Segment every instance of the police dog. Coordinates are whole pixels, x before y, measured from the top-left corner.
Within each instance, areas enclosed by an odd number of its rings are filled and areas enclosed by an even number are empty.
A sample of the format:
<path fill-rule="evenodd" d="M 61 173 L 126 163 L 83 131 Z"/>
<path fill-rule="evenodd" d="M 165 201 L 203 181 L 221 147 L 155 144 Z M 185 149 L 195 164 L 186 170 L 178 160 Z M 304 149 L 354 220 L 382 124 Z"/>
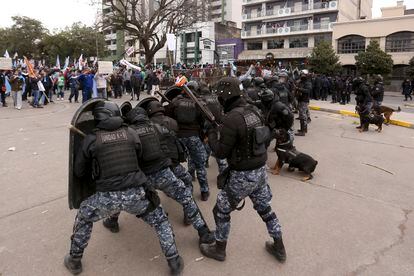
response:
<path fill-rule="evenodd" d="M 279 175 L 281 169 L 285 163 L 289 164 L 288 170 L 292 172 L 297 169 L 306 173 L 306 176 L 302 178 L 302 181 L 306 181 L 313 178 L 312 174 L 316 168 L 318 161 L 314 160 L 311 156 L 300 152 L 293 146 L 293 139 L 284 135 L 282 135 L 286 137 L 285 142 L 279 143 L 277 139 L 276 148 L 276 152 L 278 158 L 271 172 L 271 173 L 275 175 Z"/>
<path fill-rule="evenodd" d="M 379 108 L 379 114 L 383 114 L 383 115 L 385 118 L 385 125 L 389 125 L 391 117 L 394 112 L 400 112 L 401 110 L 401 108 L 399 106 L 397 110 L 394 109 L 386 106 L 381 105 Z"/>

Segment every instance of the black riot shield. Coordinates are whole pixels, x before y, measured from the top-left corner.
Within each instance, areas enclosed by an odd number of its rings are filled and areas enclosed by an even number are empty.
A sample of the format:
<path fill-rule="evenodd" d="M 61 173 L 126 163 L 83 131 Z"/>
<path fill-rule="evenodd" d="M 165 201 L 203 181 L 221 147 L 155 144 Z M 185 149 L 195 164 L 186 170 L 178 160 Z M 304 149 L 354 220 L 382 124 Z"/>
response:
<path fill-rule="evenodd" d="M 157 98 L 153 97 L 150 97 L 146 98 L 140 101 L 137 105 L 137 106 L 142 108 L 146 110 L 147 110 L 148 106 L 149 103 L 153 101 L 160 101 Z"/>
<path fill-rule="evenodd" d="M 74 173 L 74 162 L 84 139 L 86 135 L 91 134 L 96 126 L 92 112 L 95 106 L 98 102 L 105 101 L 102 99 L 91 99 L 81 105 L 72 118 L 69 141 L 69 170 L 68 201 L 70 209 L 78 209 L 82 201 L 91 195 L 96 191 L 90 174 L 88 174 L 82 178 L 77 177 Z"/>
<path fill-rule="evenodd" d="M 170 101 L 171 101 L 176 97 L 181 94 L 182 94 L 184 88 L 176 86 L 173 86 L 168 89 L 167 90 L 164 94 L 166 98 Z M 161 103 L 164 103 L 166 101 L 163 97 L 161 100 Z"/>

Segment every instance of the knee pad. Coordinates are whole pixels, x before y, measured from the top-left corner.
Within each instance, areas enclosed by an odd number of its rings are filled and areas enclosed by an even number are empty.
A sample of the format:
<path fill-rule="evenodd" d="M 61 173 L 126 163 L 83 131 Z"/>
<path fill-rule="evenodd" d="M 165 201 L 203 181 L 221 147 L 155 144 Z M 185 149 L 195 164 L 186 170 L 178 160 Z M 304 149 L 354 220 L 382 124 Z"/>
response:
<path fill-rule="evenodd" d="M 260 216 L 265 223 L 266 223 L 272 220 L 277 218 L 275 213 L 272 210 L 271 206 L 268 206 L 267 208 L 261 211 L 257 211 Z"/>

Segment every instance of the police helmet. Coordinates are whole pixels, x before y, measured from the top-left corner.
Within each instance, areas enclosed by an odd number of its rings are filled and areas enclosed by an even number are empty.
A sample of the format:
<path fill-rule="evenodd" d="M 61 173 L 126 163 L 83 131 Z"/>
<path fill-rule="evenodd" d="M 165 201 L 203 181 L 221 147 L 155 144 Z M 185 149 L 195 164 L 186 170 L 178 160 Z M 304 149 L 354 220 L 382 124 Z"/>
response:
<path fill-rule="evenodd" d="M 121 112 L 119 107 L 116 103 L 109 101 L 100 101 L 102 102 L 98 102 L 94 108 L 93 113 L 94 119 L 97 121 L 103 121 L 113 117 L 119 117 L 121 116 Z"/>
<path fill-rule="evenodd" d="M 259 86 L 263 84 L 264 84 L 264 79 L 261 77 L 256 77 L 252 79 L 254 80 L 253 81 L 254 85 Z"/>
<path fill-rule="evenodd" d="M 139 121 L 147 121 L 149 120 L 148 115 L 145 109 L 141 107 L 137 106 L 131 110 L 131 111 L 126 114 L 126 121 L 131 124 L 136 122 Z"/>
<path fill-rule="evenodd" d="M 382 75 L 378 74 L 376 77 L 376 81 L 381 82 L 383 81 L 383 79 Z"/>
<path fill-rule="evenodd" d="M 190 81 L 187 83 L 187 87 L 192 91 L 197 93 L 199 90 L 199 84 L 195 81 Z"/>
<path fill-rule="evenodd" d="M 274 94 L 270 89 L 266 89 L 261 92 L 260 97 L 263 102 L 269 102 L 273 100 L 274 98 Z"/>
<path fill-rule="evenodd" d="M 240 82 L 237 78 L 231 77 L 225 77 L 220 80 L 217 85 L 217 90 L 218 96 L 222 101 L 226 101 L 231 98 L 240 96 L 241 95 Z"/>
<path fill-rule="evenodd" d="M 150 101 L 152 102 L 148 103 L 147 110 L 148 116 L 150 117 L 154 114 L 160 112 L 164 113 L 165 111 L 164 107 L 162 105 L 159 101 Z"/>
<path fill-rule="evenodd" d="M 309 75 L 309 71 L 306 69 L 304 69 L 300 71 L 300 76 L 308 76 Z"/>

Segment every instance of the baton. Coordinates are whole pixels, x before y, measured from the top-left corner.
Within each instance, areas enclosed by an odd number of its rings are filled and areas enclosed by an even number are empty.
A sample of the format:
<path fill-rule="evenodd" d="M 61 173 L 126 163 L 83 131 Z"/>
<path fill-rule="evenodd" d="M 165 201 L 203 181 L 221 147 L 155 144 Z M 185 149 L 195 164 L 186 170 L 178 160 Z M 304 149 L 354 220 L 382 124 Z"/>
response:
<path fill-rule="evenodd" d="M 86 137 L 86 134 L 84 132 L 72 125 L 69 126 L 70 131 L 72 131 L 82 136 L 82 137 Z"/>

